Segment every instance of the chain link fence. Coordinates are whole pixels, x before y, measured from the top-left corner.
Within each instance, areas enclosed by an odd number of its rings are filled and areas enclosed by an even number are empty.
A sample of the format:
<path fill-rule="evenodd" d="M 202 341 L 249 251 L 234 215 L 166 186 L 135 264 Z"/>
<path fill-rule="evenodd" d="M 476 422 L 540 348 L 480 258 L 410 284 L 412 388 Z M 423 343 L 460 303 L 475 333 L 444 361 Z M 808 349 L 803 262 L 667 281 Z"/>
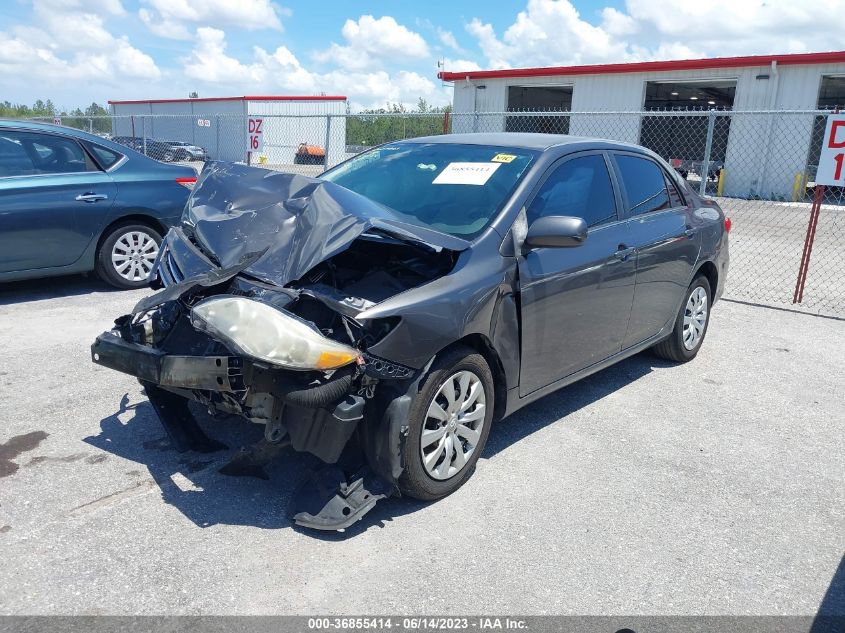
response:
<path fill-rule="evenodd" d="M 241 161 L 275 170 L 314 176 L 355 154 L 385 142 L 428 135 L 470 132 L 538 132 L 604 138 L 644 145 L 661 155 L 698 193 L 715 198 L 732 220 L 731 267 L 725 297 L 753 302 L 792 306 L 813 198 L 815 176 L 827 111 L 744 112 L 711 110 L 707 111 L 432 113 L 349 114 L 343 115 L 262 115 L 262 147 L 250 151 L 247 117 L 240 115 L 138 115 L 102 117 L 64 117 L 62 124 L 99 134 L 161 161 L 189 163 L 199 171 L 206 160 Z M 845 194 L 842 188 L 827 187 L 817 225 L 802 303 L 793 306 L 814 313 L 845 316 Z"/>

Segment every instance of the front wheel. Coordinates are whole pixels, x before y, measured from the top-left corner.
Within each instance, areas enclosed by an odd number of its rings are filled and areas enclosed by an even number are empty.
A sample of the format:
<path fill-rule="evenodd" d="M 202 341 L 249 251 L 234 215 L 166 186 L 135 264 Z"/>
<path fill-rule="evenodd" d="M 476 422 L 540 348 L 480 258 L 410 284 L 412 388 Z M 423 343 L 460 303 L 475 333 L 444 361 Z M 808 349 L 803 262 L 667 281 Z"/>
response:
<path fill-rule="evenodd" d="M 126 289 L 140 288 L 146 286 L 161 244 L 162 238 L 158 232 L 146 225 L 133 223 L 120 225 L 111 229 L 101 242 L 96 259 L 96 271 L 103 280 L 117 288 Z"/>
<path fill-rule="evenodd" d="M 472 474 L 488 437 L 493 416 L 494 390 L 492 374 L 483 356 L 468 348 L 460 347 L 449 351 L 436 361 L 423 383 L 410 411 L 408 437 L 404 447 L 405 469 L 398 483 L 403 494 L 423 500 L 435 500 L 447 496 L 459 488 Z"/>
<path fill-rule="evenodd" d="M 702 275 L 695 278 L 689 288 L 684 302 L 677 316 L 672 333 L 667 339 L 656 345 L 653 349 L 656 355 L 662 358 L 678 362 L 686 362 L 693 359 L 700 349 L 707 331 L 712 300 L 712 290 L 706 277 Z"/>

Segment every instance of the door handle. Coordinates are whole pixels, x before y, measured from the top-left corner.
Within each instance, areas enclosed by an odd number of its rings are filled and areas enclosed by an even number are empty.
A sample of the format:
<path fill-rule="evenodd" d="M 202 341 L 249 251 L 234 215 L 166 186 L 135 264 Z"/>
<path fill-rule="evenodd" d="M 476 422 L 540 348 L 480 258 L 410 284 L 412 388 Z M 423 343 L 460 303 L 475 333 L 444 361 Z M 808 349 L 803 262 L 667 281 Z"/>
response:
<path fill-rule="evenodd" d="M 697 230 L 691 227 L 687 227 L 684 231 L 684 235 L 688 238 L 693 238 L 697 232 Z"/>
<path fill-rule="evenodd" d="M 614 254 L 615 258 L 621 261 L 627 261 L 628 257 L 636 252 L 636 249 L 632 247 L 627 247 L 623 244 L 620 244 L 617 250 Z"/>
<path fill-rule="evenodd" d="M 88 192 L 88 193 L 77 195 L 75 199 L 77 201 L 86 202 L 90 203 L 95 202 L 102 200 L 107 200 L 108 196 L 104 194 L 99 194 Z"/>

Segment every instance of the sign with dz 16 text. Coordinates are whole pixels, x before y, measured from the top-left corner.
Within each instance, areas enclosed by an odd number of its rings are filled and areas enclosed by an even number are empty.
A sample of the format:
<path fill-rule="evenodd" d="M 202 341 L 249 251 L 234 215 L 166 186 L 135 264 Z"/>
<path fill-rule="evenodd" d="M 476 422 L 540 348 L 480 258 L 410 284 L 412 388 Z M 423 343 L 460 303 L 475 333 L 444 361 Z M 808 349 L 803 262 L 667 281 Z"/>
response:
<path fill-rule="evenodd" d="M 249 117 L 247 123 L 247 148 L 249 152 L 261 152 L 263 149 L 263 118 L 257 118 Z"/>

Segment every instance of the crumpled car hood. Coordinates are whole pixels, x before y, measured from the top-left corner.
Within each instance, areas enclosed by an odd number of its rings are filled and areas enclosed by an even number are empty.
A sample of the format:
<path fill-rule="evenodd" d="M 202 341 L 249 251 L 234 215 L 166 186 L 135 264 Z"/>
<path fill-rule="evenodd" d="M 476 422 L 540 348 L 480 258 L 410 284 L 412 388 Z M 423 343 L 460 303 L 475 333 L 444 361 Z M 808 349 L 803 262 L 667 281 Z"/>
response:
<path fill-rule="evenodd" d="M 400 239 L 422 242 L 436 249 L 465 250 L 470 242 L 442 233 L 412 224 L 406 216 L 338 185 L 318 179 L 230 163 L 207 163 L 189 199 L 182 220 L 182 230 L 223 268 L 235 267 L 248 258 L 252 260 L 245 270 L 255 277 L 280 285 L 298 279 L 319 263 L 341 252 L 362 233 L 375 229 L 388 233 Z"/>

